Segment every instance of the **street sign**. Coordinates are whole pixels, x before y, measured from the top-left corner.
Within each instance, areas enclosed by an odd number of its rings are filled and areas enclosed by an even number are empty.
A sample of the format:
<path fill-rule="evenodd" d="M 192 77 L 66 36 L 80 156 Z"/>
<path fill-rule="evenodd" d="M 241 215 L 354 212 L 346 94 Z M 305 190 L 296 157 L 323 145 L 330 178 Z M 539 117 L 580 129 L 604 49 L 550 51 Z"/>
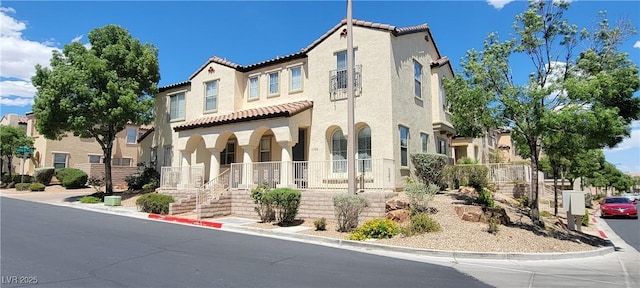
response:
<path fill-rule="evenodd" d="M 16 148 L 16 152 L 24 155 L 33 153 L 33 152 L 35 149 L 26 145 L 24 145 L 24 146 Z"/>

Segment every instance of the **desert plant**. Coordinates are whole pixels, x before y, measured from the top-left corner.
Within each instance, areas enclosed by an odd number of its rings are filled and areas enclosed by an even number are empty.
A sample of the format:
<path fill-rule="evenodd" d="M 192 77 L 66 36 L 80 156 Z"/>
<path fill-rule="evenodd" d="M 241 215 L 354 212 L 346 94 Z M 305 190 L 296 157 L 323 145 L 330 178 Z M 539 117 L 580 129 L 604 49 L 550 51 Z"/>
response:
<path fill-rule="evenodd" d="M 446 155 L 434 154 L 427 154 L 424 153 L 420 154 L 411 154 L 411 160 L 415 168 L 414 174 L 425 184 L 435 184 L 439 186 L 443 186 L 443 176 L 442 172 L 444 168 L 448 163 L 448 159 Z"/>
<path fill-rule="evenodd" d="M 322 231 L 326 230 L 326 218 L 323 217 L 318 219 L 313 222 L 314 226 L 317 231 Z"/>
<path fill-rule="evenodd" d="M 469 157 L 462 157 L 456 161 L 456 165 L 473 165 L 478 164 L 478 161 Z"/>
<path fill-rule="evenodd" d="M 542 210 L 544 211 L 540 211 L 540 217 L 548 218 L 553 217 L 553 214 L 549 213 L 551 212 L 546 211 Z"/>
<path fill-rule="evenodd" d="M 93 188 L 96 192 L 100 192 L 100 186 L 101 188 L 104 184 L 104 178 L 100 178 L 94 177 L 92 176 L 87 179 L 87 184 Z"/>
<path fill-rule="evenodd" d="M 495 207 L 495 203 L 491 196 L 491 192 L 487 189 L 483 189 L 478 191 L 478 196 L 474 203 L 492 208 Z"/>
<path fill-rule="evenodd" d="M 410 183 L 405 186 L 404 191 L 410 200 L 410 209 L 412 214 L 420 213 L 424 213 L 429 211 L 429 203 L 437 193 L 439 190 L 439 186 L 434 184 L 429 184 L 428 186 L 422 183 L 414 182 L 415 183 Z"/>
<path fill-rule="evenodd" d="M 144 193 L 149 193 L 154 192 L 157 187 L 157 183 L 151 182 L 152 183 L 148 183 L 144 185 L 143 185 L 142 189 Z"/>
<path fill-rule="evenodd" d="M 136 173 L 126 176 L 124 179 L 128 186 L 128 190 L 141 190 L 145 184 L 152 183 L 160 183 L 160 174 L 153 165 L 144 163 L 137 163 L 138 170 Z"/>
<path fill-rule="evenodd" d="M 169 204 L 174 202 L 173 196 L 154 193 L 150 193 L 141 196 L 136 200 L 136 204 L 141 211 L 148 213 L 162 214 L 164 215 L 168 214 L 169 210 Z"/>
<path fill-rule="evenodd" d="M 333 202 L 335 211 L 335 215 L 338 223 L 338 231 L 343 232 L 349 232 L 357 227 L 359 214 L 369 205 L 368 199 L 362 196 L 353 194 L 343 193 L 333 195 Z"/>
<path fill-rule="evenodd" d="M 279 224 L 288 224 L 293 223 L 297 215 L 301 199 L 301 191 L 289 188 L 277 188 L 272 190 L 267 193 L 269 198 L 273 200 L 272 204 L 274 209 L 276 213 L 276 219 Z"/>
<path fill-rule="evenodd" d="M 86 203 L 91 204 L 100 203 L 101 201 L 101 199 L 97 197 L 88 195 L 89 196 L 84 196 L 78 200 L 82 203 Z"/>
<path fill-rule="evenodd" d="M 85 172 L 79 169 L 71 168 L 67 168 L 65 171 L 65 175 L 62 181 L 62 186 L 68 189 L 74 189 L 83 188 L 87 185 L 88 176 Z"/>
<path fill-rule="evenodd" d="M 34 175 L 33 175 L 36 182 L 44 184 L 46 186 L 50 184 L 51 180 L 55 173 L 55 168 L 53 167 L 44 167 L 42 168 L 36 168 L 34 171 Z"/>
<path fill-rule="evenodd" d="M 488 229 L 487 231 L 492 234 L 497 234 L 499 230 L 500 221 L 498 217 L 494 215 L 488 220 Z"/>
<path fill-rule="evenodd" d="M 31 191 L 44 191 L 46 187 L 47 186 L 41 183 L 34 182 L 29 185 L 28 188 Z"/>
<path fill-rule="evenodd" d="M 530 207 L 531 203 L 530 204 L 530 199 L 526 196 L 515 199 L 517 200 L 520 207 L 525 208 Z"/>
<path fill-rule="evenodd" d="M 373 238 L 377 239 L 390 238 L 400 233 L 400 229 L 395 222 L 389 219 L 378 218 L 376 219 L 372 219 L 367 221 L 361 226 L 351 233 L 350 238 L 352 240 L 363 240 Z"/>
<path fill-rule="evenodd" d="M 272 206 L 273 202 L 272 195 L 268 193 L 271 190 L 267 182 L 264 182 L 253 189 L 252 189 L 250 195 L 256 205 L 257 205 L 254 209 L 258 214 L 260 218 L 263 223 L 267 223 L 275 220 L 275 212 Z"/>
<path fill-rule="evenodd" d="M 31 183 L 18 183 L 14 185 L 16 186 L 15 187 L 16 191 L 24 191 L 28 190 Z"/>
<path fill-rule="evenodd" d="M 411 236 L 431 232 L 437 232 L 442 230 L 442 229 L 438 222 L 434 220 L 428 215 L 424 213 L 414 214 L 410 219 L 410 223 L 402 230 L 402 234 L 406 236 Z"/>

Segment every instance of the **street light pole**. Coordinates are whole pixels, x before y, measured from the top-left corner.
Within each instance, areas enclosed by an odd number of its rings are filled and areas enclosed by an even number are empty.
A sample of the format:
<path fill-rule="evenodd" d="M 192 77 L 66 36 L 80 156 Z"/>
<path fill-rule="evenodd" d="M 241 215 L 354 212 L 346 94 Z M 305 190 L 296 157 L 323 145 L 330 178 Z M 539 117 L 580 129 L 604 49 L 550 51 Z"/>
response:
<path fill-rule="evenodd" d="M 352 0 L 347 0 L 347 51 L 346 55 L 347 65 L 347 87 L 346 85 L 348 102 L 348 117 L 347 160 L 348 184 L 348 190 L 349 194 L 356 194 L 355 159 L 355 123 L 355 114 L 354 110 L 355 105 L 354 96 L 354 80 L 353 76 L 354 64 L 353 49 Z"/>

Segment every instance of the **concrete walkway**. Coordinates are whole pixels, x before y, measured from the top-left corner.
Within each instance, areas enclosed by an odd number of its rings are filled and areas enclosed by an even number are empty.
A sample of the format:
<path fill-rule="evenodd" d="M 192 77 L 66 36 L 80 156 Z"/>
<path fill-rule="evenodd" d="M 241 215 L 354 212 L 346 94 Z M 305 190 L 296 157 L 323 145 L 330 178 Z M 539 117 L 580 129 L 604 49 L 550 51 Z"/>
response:
<path fill-rule="evenodd" d="M 262 229 L 245 226 L 257 220 L 234 217 L 225 217 L 209 221 L 144 213 L 136 211 L 135 207 L 107 206 L 100 204 L 84 204 L 74 201 L 79 196 L 88 194 L 80 191 L 48 192 L 15 192 L 15 190 L 0 190 L 0 196 L 108 213 L 157 221 L 164 221 L 224 230 L 231 232 L 248 234 L 316 244 L 409 260 L 448 266 L 470 275 L 488 284 L 499 287 L 640 287 L 640 253 L 617 236 L 604 220 L 595 223 L 611 242 L 612 246 L 585 252 L 559 253 L 480 253 L 418 249 L 382 245 L 369 242 L 350 241 L 296 233 L 299 227 L 292 227 L 273 229 Z"/>

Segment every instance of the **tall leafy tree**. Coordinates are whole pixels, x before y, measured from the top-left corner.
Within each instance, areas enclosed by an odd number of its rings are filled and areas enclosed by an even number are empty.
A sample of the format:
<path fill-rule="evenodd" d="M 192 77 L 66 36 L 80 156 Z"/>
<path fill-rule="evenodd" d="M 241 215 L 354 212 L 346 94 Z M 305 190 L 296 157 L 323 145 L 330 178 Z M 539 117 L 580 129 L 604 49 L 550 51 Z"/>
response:
<path fill-rule="evenodd" d="M 125 128 L 128 123 L 136 125 L 149 124 L 153 118 L 153 98 L 158 89 L 157 84 L 160 79 L 157 56 L 158 51 L 154 45 L 141 42 L 131 36 L 127 30 L 117 25 L 108 25 L 93 30 L 89 33 L 90 49 L 77 42 L 65 45 L 61 53 L 55 51 L 51 60 L 51 69 L 38 65 L 32 81 L 37 90 L 34 102 L 34 113 L 37 119 L 36 128 L 47 139 L 58 139 L 70 131 L 75 136 L 95 139 L 101 146 L 104 156 L 106 195 L 112 194 L 113 190 L 111 178 L 111 160 L 113 143 L 117 133 Z"/>
<path fill-rule="evenodd" d="M 461 63 L 462 69 L 452 80 L 444 82 L 454 126 L 460 135 L 471 137 L 482 137 L 487 129 L 509 126 L 517 146 L 524 148 L 521 153 L 530 157 L 532 171 L 537 171 L 541 152 L 550 129 L 556 129 L 560 123 L 557 118 L 588 129 L 582 132 L 587 140 L 584 147 L 612 147 L 629 136 L 629 122 L 640 117 L 640 99 L 633 97 L 633 93 L 640 88 L 640 79 L 637 66 L 630 61 L 627 55 L 618 51 L 618 45 L 630 35 L 635 33 L 631 25 L 623 23 L 611 28 L 602 14 L 598 27 L 591 33 L 572 24 L 565 18 L 564 13 L 570 6 L 566 1 L 530 1 L 527 10 L 517 16 L 513 25 L 515 38 L 501 41 L 496 33 L 488 34 L 482 51 L 470 49 Z M 526 71 L 529 80 L 521 84 L 514 81 L 514 73 L 523 73 L 514 69 L 512 62 L 517 57 L 529 59 L 531 72 Z M 531 218 L 540 225 L 538 203 L 538 185 L 532 185 Z M 532 182 L 538 183 L 538 173 L 533 173 Z M 576 53 L 578 47 L 587 47 L 583 51 Z M 518 68 L 527 67 L 518 62 Z"/>
<path fill-rule="evenodd" d="M 17 153 L 16 148 L 24 146 L 33 147 L 33 138 L 27 136 L 25 132 L 22 128 L 6 125 L 0 125 L 0 169 L 3 169 L 4 165 L 4 159 L 6 158 L 9 169 L 8 173 L 10 177 L 12 172 L 11 169 L 12 165 L 14 156 L 23 157 L 23 155 Z M 1 176 L 5 171 L 0 171 Z"/>

